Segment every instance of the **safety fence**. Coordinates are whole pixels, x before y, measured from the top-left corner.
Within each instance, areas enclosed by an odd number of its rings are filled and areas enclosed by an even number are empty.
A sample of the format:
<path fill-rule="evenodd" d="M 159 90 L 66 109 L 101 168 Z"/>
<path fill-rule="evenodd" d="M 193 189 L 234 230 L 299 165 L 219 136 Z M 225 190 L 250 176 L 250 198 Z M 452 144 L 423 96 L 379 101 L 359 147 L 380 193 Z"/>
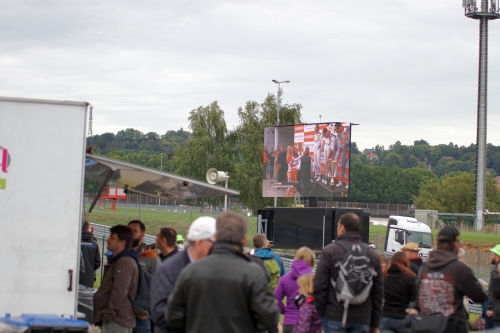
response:
<path fill-rule="evenodd" d="M 477 277 L 482 279 L 487 282 L 489 279 L 489 275 L 492 267 L 490 264 L 490 255 L 488 250 L 473 249 L 471 250 L 466 250 L 465 255 L 465 262 L 474 272 Z M 101 271 L 106 261 L 106 253 L 107 249 L 106 245 L 106 241 L 109 236 L 109 226 L 92 223 L 90 223 L 94 229 L 94 235 L 97 239 L 99 244 L 103 264 L 101 267 Z M 280 257 L 287 272 L 290 272 L 293 260 L 294 254 L 287 252 L 281 252 L 278 248 L 275 253 Z M 156 244 L 156 236 L 150 235 L 145 235 L 144 240 L 144 244 Z M 377 247 L 379 253 L 383 253 L 383 244 L 384 240 L 377 234 L 375 244 L 380 244 Z M 476 313 L 481 313 L 481 305 L 470 304 L 470 311 Z"/>

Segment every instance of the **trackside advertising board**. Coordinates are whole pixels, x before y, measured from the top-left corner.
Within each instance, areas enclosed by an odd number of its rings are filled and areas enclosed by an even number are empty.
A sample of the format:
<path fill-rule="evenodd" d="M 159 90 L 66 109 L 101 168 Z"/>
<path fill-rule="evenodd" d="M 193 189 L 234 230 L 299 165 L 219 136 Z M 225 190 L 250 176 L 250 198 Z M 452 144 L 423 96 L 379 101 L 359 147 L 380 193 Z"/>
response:
<path fill-rule="evenodd" d="M 40 314 L 75 315 L 79 260 L 79 242 L 81 225 L 84 167 L 85 137 L 87 102 L 66 102 L 0 97 L 0 218 L 3 236 L 0 245 L 2 256 L 2 273 L 0 277 L 0 314 L 10 313 L 14 316 L 25 313 Z"/>
<path fill-rule="evenodd" d="M 351 133 L 351 122 L 325 122 L 323 123 L 303 124 L 275 127 L 265 127 L 264 132 L 263 175 L 263 197 L 348 197 L 349 191 L 349 176 Z"/>

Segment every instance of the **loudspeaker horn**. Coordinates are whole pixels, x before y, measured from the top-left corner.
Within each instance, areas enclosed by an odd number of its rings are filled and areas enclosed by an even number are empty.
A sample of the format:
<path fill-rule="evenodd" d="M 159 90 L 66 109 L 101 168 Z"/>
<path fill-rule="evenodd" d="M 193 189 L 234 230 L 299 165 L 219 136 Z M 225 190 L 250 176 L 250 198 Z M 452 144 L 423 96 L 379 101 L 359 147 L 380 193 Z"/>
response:
<path fill-rule="evenodd" d="M 211 169 L 207 170 L 206 177 L 207 182 L 212 185 L 217 183 L 217 182 L 226 180 L 229 177 L 226 172 L 222 171 L 218 171 L 218 170 L 214 168 L 209 168 Z"/>

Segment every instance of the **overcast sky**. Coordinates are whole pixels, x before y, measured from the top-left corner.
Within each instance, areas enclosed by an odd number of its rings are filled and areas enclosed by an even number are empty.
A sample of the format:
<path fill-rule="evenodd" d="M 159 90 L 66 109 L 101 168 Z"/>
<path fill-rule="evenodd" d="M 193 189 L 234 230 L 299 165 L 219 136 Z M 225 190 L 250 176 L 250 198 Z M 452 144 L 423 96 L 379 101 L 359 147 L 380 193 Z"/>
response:
<path fill-rule="evenodd" d="M 353 139 L 361 149 L 381 144 L 386 147 L 399 140 L 405 145 L 422 138 L 433 144 L 453 142 L 460 145 L 474 143 L 476 136 L 477 87 L 479 23 L 464 16 L 460 0 L 415 1 L 409 0 L 368 1 L 364 0 L 293 1 L 269 0 L 228 0 L 98 1 L 2 0 L 0 4 L 0 95 L 65 100 L 89 101 L 94 107 L 94 135 L 133 127 L 144 132 L 154 131 L 162 134 L 169 130 L 188 129 L 188 111 L 217 100 L 224 111 L 228 128 L 233 130 L 238 124 L 237 109 L 249 100 L 262 101 L 268 93 L 276 93 L 277 88 L 272 79 L 292 81 L 284 86 L 283 103 L 301 103 L 303 122 L 334 121 L 348 121 L 361 124 L 353 129 Z M 488 142 L 500 146 L 500 22 L 490 21 L 489 37 Z"/>

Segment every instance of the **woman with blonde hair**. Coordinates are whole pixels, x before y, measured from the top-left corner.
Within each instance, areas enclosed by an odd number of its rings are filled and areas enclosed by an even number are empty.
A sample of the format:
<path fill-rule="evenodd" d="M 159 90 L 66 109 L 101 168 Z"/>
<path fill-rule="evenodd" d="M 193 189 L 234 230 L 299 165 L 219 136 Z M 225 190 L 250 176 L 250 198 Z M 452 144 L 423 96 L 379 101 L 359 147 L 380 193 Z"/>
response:
<path fill-rule="evenodd" d="M 299 287 L 297 283 L 297 279 L 304 274 L 311 274 L 315 263 L 314 253 L 309 247 L 302 247 L 297 251 L 292 264 L 291 271 L 283 276 L 278 283 L 275 292 L 275 298 L 277 299 L 281 314 L 284 314 L 283 325 L 283 333 L 291 333 L 293 330 L 297 322 L 299 310 L 293 299 L 298 295 Z M 287 297 L 286 306 L 283 303 L 283 299 Z"/>

